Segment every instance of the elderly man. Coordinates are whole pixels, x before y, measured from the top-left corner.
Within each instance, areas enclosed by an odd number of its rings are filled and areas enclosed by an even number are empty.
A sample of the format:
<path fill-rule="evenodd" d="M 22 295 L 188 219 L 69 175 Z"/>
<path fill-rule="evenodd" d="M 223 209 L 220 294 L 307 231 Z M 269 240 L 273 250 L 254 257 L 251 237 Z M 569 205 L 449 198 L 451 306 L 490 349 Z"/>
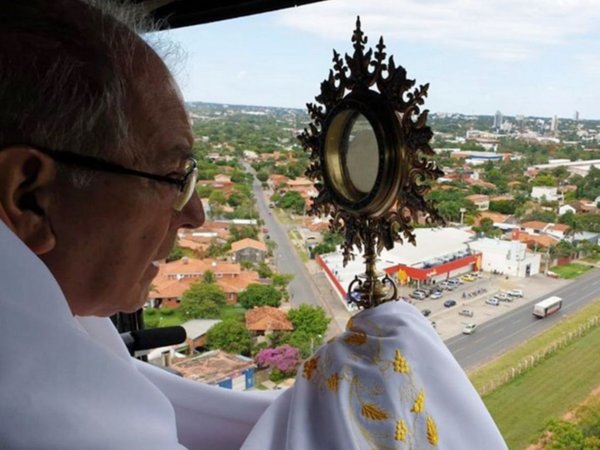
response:
<path fill-rule="evenodd" d="M 185 410 L 148 381 L 153 375 L 143 376 L 133 364 L 106 319 L 94 319 L 90 316 L 106 317 L 120 311 L 135 311 L 145 303 L 150 282 L 157 273 L 156 261 L 168 256 L 179 228 L 201 226 L 205 215 L 195 189 L 196 163 L 192 155 L 193 138 L 181 95 L 164 63 L 151 48 L 126 25 L 94 7 L 75 0 L 29 0 L 25 2 L 1 2 L 0 11 L 0 346 L 3 356 L 0 366 L 0 447 L 38 449 L 124 448 L 159 449 L 179 448 L 178 440 L 186 444 L 202 442 L 208 448 L 239 448 L 249 428 L 269 402 L 246 397 L 237 405 L 235 397 L 216 397 L 192 387 L 212 416 L 218 418 L 224 405 L 239 406 L 226 418 L 230 428 L 224 433 L 223 422 Z M 186 420 L 196 422 L 187 434 L 182 425 Z M 190 401 L 184 394 L 180 403 Z"/>
<path fill-rule="evenodd" d="M 192 135 L 180 94 L 161 58 L 123 21 L 80 0 L 29 0 L 25 2 L 2 2 L 0 9 L 0 423 L 0 447 L 12 449 L 238 449 L 301 449 L 424 448 L 490 450 L 506 448 L 483 404 L 452 357 L 420 313 L 403 303 L 387 304 L 357 316 L 346 333 L 322 349 L 301 368 L 296 386 L 279 396 L 238 393 L 190 382 L 131 358 L 107 316 L 119 311 L 134 311 L 144 304 L 151 280 L 157 273 L 156 261 L 168 255 L 179 228 L 201 226 L 205 217 L 195 189 L 196 165 L 192 155 Z"/>

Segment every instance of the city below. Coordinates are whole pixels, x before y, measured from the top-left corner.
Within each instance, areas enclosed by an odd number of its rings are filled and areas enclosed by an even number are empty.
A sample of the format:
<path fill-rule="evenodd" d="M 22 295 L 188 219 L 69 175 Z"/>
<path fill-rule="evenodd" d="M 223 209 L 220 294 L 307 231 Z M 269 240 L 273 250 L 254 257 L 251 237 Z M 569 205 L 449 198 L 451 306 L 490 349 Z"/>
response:
<path fill-rule="evenodd" d="M 426 199 L 434 201 L 447 227 L 430 227 L 425 216 L 416 217 L 416 245 L 400 244 L 379 254 L 376 268 L 397 282 L 400 300 L 413 304 L 437 331 L 473 383 L 498 424 L 511 449 L 541 449 L 557 427 L 588 422 L 580 404 L 599 406 L 600 362 L 596 348 L 600 338 L 600 120 L 582 120 L 576 111 L 571 118 L 508 117 L 498 111 L 493 115 L 430 114 L 428 124 L 435 134 L 430 144 L 435 153 L 434 160 L 444 173 L 430 188 Z M 198 190 L 208 221 L 196 230 L 182 230 L 171 256 L 161 264 L 143 313 L 147 328 L 181 324 L 189 334 L 185 345 L 157 349 L 146 355 L 152 363 L 167 366 L 188 378 L 236 390 L 284 388 L 293 384 L 296 368 L 322 344 L 342 331 L 357 310 L 347 293 L 349 283 L 364 271 L 363 259 L 357 250 L 354 259 L 344 266 L 340 246 L 342 237 L 330 231 L 328 217 L 313 217 L 306 213 L 317 193 L 312 181 L 304 175 L 309 159 L 296 138 L 310 120 L 303 110 L 193 103 L 188 106 L 196 139 L 195 152 L 199 162 Z M 539 405 L 540 413 L 530 414 L 524 406 Z"/>

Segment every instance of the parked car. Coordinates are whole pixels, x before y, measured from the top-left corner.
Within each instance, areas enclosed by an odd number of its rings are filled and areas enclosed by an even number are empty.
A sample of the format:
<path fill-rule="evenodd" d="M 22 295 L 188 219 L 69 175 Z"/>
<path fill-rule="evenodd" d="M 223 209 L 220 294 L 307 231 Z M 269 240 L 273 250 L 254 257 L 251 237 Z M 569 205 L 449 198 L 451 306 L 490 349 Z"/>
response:
<path fill-rule="evenodd" d="M 436 329 L 437 327 L 436 328 L 436 323 L 435 321 L 431 321 L 430 319 L 430 322 L 433 328 Z"/>
<path fill-rule="evenodd" d="M 508 302 L 513 300 L 507 293 L 501 292 L 494 296 L 497 300 L 501 301 Z"/>
<path fill-rule="evenodd" d="M 493 297 L 486 300 L 485 299 L 485 303 L 491 305 L 495 306 L 499 306 L 500 303 L 498 299 L 494 297 Z"/>
<path fill-rule="evenodd" d="M 426 317 L 430 315 L 431 314 L 431 310 L 427 309 L 425 309 L 421 311 L 424 316 Z"/>
<path fill-rule="evenodd" d="M 508 292 L 508 294 L 509 296 L 514 297 L 518 297 L 520 298 L 524 296 L 524 292 L 522 290 L 518 289 L 514 289 Z"/>
<path fill-rule="evenodd" d="M 411 293 L 408 295 L 412 298 L 419 300 L 423 300 L 426 298 L 426 294 L 422 291 L 418 290 L 416 290 Z"/>
<path fill-rule="evenodd" d="M 466 324 L 462 332 L 464 334 L 465 334 L 469 335 L 474 333 L 477 327 L 478 326 L 474 323 L 470 323 Z"/>
<path fill-rule="evenodd" d="M 460 279 L 465 282 L 472 282 L 476 280 L 476 279 L 477 278 L 470 274 L 468 274 L 461 276 Z"/>
<path fill-rule="evenodd" d="M 424 293 L 426 297 L 429 297 L 433 291 L 432 289 L 428 288 L 421 288 L 417 289 Z"/>
<path fill-rule="evenodd" d="M 454 300 L 447 300 L 443 303 L 444 307 L 448 307 L 447 308 L 455 306 L 458 303 Z"/>
<path fill-rule="evenodd" d="M 475 316 L 473 310 L 467 309 L 462 309 L 458 314 L 462 316 L 471 317 Z"/>
<path fill-rule="evenodd" d="M 430 296 L 431 299 L 438 299 L 442 297 L 443 296 L 443 292 L 441 290 L 437 290 L 433 292 L 432 293 Z"/>

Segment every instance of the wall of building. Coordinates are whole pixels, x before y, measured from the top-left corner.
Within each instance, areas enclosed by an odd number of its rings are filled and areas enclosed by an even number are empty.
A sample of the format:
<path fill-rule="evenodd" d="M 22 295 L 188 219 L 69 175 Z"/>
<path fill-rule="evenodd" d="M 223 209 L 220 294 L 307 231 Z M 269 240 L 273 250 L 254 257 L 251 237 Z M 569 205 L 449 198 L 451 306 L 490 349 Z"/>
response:
<path fill-rule="evenodd" d="M 474 241 L 470 247 L 482 253 L 482 270 L 490 272 L 497 272 L 503 274 L 519 277 L 531 276 L 539 273 L 541 256 L 538 254 L 528 253 L 526 244 L 516 240 L 510 241 L 505 241 L 496 239 L 487 238 Z"/>

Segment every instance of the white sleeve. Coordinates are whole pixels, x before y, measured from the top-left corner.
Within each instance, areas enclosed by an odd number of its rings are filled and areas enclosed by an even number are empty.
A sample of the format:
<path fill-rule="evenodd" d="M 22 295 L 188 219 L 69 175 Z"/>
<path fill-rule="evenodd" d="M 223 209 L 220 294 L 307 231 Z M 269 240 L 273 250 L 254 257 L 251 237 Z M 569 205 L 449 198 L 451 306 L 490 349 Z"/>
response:
<path fill-rule="evenodd" d="M 242 450 L 336 450 L 383 449 L 506 450 L 507 446 L 479 396 L 460 367 L 429 323 L 415 308 L 404 302 L 390 302 L 375 308 L 361 312 L 350 321 L 346 331 L 323 347 L 299 368 L 295 385 L 269 407 L 244 444 Z"/>

